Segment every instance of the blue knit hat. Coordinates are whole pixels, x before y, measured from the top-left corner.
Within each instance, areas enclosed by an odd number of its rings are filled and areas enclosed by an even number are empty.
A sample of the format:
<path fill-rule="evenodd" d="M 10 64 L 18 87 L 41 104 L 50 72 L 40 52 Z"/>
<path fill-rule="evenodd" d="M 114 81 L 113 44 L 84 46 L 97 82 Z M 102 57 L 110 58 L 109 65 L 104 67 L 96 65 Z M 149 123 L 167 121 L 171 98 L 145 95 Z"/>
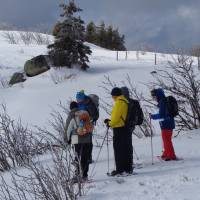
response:
<path fill-rule="evenodd" d="M 84 100 L 86 96 L 83 90 L 79 91 L 81 92 L 77 92 L 76 97 L 77 100 Z"/>

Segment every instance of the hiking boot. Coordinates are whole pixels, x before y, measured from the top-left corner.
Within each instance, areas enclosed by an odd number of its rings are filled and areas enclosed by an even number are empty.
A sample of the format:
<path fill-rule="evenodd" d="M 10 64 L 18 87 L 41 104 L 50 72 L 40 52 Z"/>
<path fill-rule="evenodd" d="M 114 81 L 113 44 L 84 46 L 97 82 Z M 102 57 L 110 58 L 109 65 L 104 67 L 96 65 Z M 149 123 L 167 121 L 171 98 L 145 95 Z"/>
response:
<path fill-rule="evenodd" d="M 166 158 L 162 158 L 162 160 L 166 161 L 170 161 L 171 159 L 168 157 L 164 157 Z"/>
<path fill-rule="evenodd" d="M 162 160 L 167 161 L 176 160 L 178 158 L 174 157 L 173 158 L 167 157 L 163 157 Z"/>
<path fill-rule="evenodd" d="M 121 173 L 115 170 L 113 170 L 110 174 L 110 176 L 116 176 L 121 174 Z"/>
<path fill-rule="evenodd" d="M 71 180 L 73 184 L 78 183 L 83 183 L 88 181 L 88 177 L 86 176 L 84 177 L 74 176 Z"/>
<path fill-rule="evenodd" d="M 166 157 L 161 159 L 165 161 L 169 161 L 174 160 L 168 157 Z"/>
<path fill-rule="evenodd" d="M 90 164 L 94 163 L 94 160 L 90 159 L 88 161 L 89 165 Z"/>
<path fill-rule="evenodd" d="M 128 170 L 130 171 L 124 171 L 128 174 L 133 174 L 133 170 Z"/>

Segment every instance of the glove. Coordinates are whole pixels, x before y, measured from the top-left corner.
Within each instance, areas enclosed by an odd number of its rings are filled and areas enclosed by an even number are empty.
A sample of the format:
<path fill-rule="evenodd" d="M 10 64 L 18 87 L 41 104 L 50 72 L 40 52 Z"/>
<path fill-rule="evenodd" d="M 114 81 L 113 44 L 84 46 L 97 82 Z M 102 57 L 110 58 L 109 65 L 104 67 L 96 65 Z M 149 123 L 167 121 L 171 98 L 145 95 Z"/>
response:
<path fill-rule="evenodd" d="M 67 143 L 69 146 L 71 144 L 71 140 L 68 140 Z"/>
<path fill-rule="evenodd" d="M 111 127 L 109 125 L 110 119 L 105 119 L 104 122 L 105 123 L 107 127 Z"/>

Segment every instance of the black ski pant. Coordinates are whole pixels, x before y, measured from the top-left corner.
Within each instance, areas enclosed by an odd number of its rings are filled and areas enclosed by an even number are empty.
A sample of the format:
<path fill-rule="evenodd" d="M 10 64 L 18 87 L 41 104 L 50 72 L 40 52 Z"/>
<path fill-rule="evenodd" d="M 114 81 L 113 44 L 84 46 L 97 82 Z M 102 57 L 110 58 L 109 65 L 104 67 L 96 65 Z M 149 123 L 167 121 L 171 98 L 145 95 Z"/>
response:
<path fill-rule="evenodd" d="M 85 143 L 83 144 L 75 144 L 75 151 L 77 155 L 76 156 L 78 157 L 74 158 L 79 161 L 77 162 L 81 164 L 79 165 L 78 163 L 77 167 L 76 171 L 77 171 L 79 176 L 80 174 L 83 177 L 88 177 L 89 166 L 89 162 L 88 161 L 90 157 L 90 149 L 91 143 Z M 81 171 L 79 167 L 79 166 L 81 166 Z"/>
<path fill-rule="evenodd" d="M 92 161 L 92 153 L 93 147 L 93 143 L 90 143 L 89 152 L 90 156 L 89 157 L 89 163 L 93 162 Z"/>
<path fill-rule="evenodd" d="M 133 153 L 132 142 L 130 139 L 130 130 L 125 127 L 122 127 L 118 128 L 114 128 L 113 131 L 113 144 L 114 152 L 116 167 L 116 171 L 120 173 L 125 172 L 132 172 L 133 168 L 132 163 L 133 163 L 132 159 L 133 157 Z"/>
<path fill-rule="evenodd" d="M 129 154 L 129 160 L 132 166 L 133 166 L 133 148 L 132 139 L 132 135 L 133 129 L 128 129 L 128 138 L 127 143 L 128 141 L 128 146 L 129 152 L 128 150 Z"/>

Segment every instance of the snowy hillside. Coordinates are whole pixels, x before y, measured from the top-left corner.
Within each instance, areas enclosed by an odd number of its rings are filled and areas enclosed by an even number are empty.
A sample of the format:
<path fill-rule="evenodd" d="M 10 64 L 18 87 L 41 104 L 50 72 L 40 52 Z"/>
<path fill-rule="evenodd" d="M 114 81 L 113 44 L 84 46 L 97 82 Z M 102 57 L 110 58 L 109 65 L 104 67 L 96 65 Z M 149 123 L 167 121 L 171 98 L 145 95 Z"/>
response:
<path fill-rule="evenodd" d="M 149 96 L 149 92 L 145 84 L 154 79 L 151 72 L 157 69 L 163 69 L 166 65 L 171 56 L 162 54 L 157 54 L 157 65 L 154 64 L 154 53 L 148 52 L 144 54 L 133 51 L 129 51 L 127 61 L 125 52 L 119 52 L 119 60 L 116 59 L 117 55 L 115 51 L 111 51 L 89 44 L 93 52 L 90 58 L 90 69 L 86 72 L 81 72 L 76 69 L 68 69 L 56 70 L 52 69 L 38 76 L 32 78 L 28 78 L 24 83 L 17 84 L 8 88 L 4 88 L 0 86 L 0 104 L 6 104 L 9 114 L 15 119 L 21 118 L 23 123 L 31 125 L 44 126 L 48 126 L 48 122 L 52 109 L 56 109 L 57 105 L 60 101 L 66 105 L 68 100 L 75 99 L 76 92 L 84 89 L 86 94 L 94 93 L 99 95 L 100 98 L 108 102 L 112 102 L 111 97 L 107 95 L 102 87 L 102 82 L 105 81 L 105 76 L 109 76 L 111 80 L 117 83 L 117 86 L 122 86 L 128 74 L 135 85 Z M 99 200 L 167 200 L 171 199 L 182 200 L 200 200 L 199 186 L 200 182 L 200 157 L 199 144 L 200 138 L 199 131 L 188 134 L 181 134 L 173 140 L 177 156 L 185 159 L 180 161 L 162 162 L 154 158 L 154 166 L 151 162 L 150 139 L 146 138 L 139 139 L 134 136 L 133 143 L 135 150 L 138 155 L 139 159 L 134 155 L 134 161 L 142 167 L 141 169 L 134 169 L 137 175 L 119 179 L 115 178 L 110 178 L 106 176 L 107 168 L 107 156 L 106 147 L 104 147 L 94 171 L 93 181 L 88 184 L 89 191 L 87 196 L 82 199 Z M 28 46 L 21 44 L 8 44 L 0 31 L 0 79 L 9 79 L 12 74 L 17 71 L 22 71 L 26 60 L 40 54 L 46 54 L 47 50 L 46 46 L 33 44 Z M 154 156 L 161 154 L 162 147 L 159 128 L 155 130 L 157 135 L 153 138 Z M 106 129 L 103 125 L 103 119 L 108 116 L 101 109 L 100 116 L 96 132 L 104 137 Z M 111 156 L 110 171 L 114 167 L 112 146 L 112 142 L 110 145 L 110 158 Z M 99 148 L 94 148 L 93 157 L 96 158 Z M 92 163 L 90 170 L 95 166 Z M 157 127 L 157 122 L 153 123 Z"/>

